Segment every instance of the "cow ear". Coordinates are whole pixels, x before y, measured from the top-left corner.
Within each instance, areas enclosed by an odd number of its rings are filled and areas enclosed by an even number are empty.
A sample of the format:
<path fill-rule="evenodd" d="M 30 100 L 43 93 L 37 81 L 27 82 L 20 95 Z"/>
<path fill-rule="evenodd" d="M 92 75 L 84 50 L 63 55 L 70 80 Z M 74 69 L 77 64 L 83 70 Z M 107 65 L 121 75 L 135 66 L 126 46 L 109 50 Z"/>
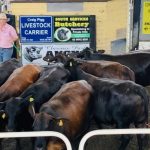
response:
<path fill-rule="evenodd" d="M 66 124 L 69 120 L 64 118 L 57 118 L 56 120 L 57 124 L 59 127 L 63 127 L 65 123 Z"/>
<path fill-rule="evenodd" d="M 19 99 L 19 98 L 23 100 L 20 100 L 20 105 L 27 106 L 29 106 L 30 103 L 34 103 L 34 97 L 33 99 L 32 95 L 30 95 L 24 98 L 20 97 L 16 97 Z"/>
<path fill-rule="evenodd" d="M 26 97 L 25 100 L 27 102 L 28 106 L 28 110 L 30 114 L 33 119 L 35 118 L 35 114 L 34 101 L 35 100 L 32 95 L 30 95 Z"/>
<path fill-rule="evenodd" d="M 29 103 L 34 103 L 34 98 L 31 96 L 29 97 L 28 98 Z"/>
<path fill-rule="evenodd" d="M 36 115 L 35 110 L 34 103 L 33 102 L 29 104 L 28 110 L 32 118 L 34 119 Z"/>
<path fill-rule="evenodd" d="M 27 47 L 26 46 L 26 51 L 29 52 L 29 48 Z"/>
<path fill-rule="evenodd" d="M 4 110 L 0 110 L 0 118 L 4 120 L 7 118 L 7 115 Z"/>
<path fill-rule="evenodd" d="M 75 66 L 75 62 L 73 58 L 70 58 L 65 64 L 64 66 L 68 68 Z"/>
<path fill-rule="evenodd" d="M 5 102 L 0 102 L 0 110 L 4 109 L 6 104 Z"/>
<path fill-rule="evenodd" d="M 34 97 L 31 95 L 28 96 L 24 98 L 22 99 L 24 99 L 23 102 L 27 102 L 28 104 L 33 103 L 34 103 Z"/>

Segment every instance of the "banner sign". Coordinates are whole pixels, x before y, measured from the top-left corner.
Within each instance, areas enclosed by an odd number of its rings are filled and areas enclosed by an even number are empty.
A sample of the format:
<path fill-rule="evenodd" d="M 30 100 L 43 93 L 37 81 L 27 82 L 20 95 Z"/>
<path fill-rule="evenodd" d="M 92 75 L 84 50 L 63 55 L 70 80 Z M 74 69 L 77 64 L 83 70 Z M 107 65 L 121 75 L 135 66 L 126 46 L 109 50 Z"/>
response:
<path fill-rule="evenodd" d="M 47 42 L 52 42 L 52 16 L 21 16 L 20 19 L 20 31 L 21 43 L 25 43 L 42 42 L 40 43 Z"/>
<path fill-rule="evenodd" d="M 61 51 L 67 52 L 80 51 L 87 47 L 89 47 L 93 49 L 96 49 L 96 41 L 95 37 L 96 33 L 95 24 L 95 16 L 93 15 L 90 15 L 86 16 L 20 16 L 20 39 L 22 46 L 22 62 L 24 66 L 24 64 L 33 63 L 43 65 L 49 64 L 43 59 L 47 54 L 51 53 L 55 54 Z"/>
<path fill-rule="evenodd" d="M 63 44 L 36 44 L 32 43 L 34 44 L 22 44 L 22 62 L 24 65 L 27 64 L 31 63 L 33 64 L 44 65 L 48 65 L 48 62 L 43 58 L 46 58 L 48 54 L 52 53 L 54 55 L 60 52 L 64 52 L 68 53 L 73 52 L 78 52 L 83 50 L 84 48 L 89 47 L 91 46 L 87 43 L 77 44 L 79 43 L 65 45 Z"/>
<path fill-rule="evenodd" d="M 145 1 L 143 5 L 143 16 L 142 29 L 142 33 L 145 34 L 150 34 L 150 1 Z"/>
<path fill-rule="evenodd" d="M 89 42 L 90 40 L 90 17 L 88 16 L 56 16 L 58 17 L 54 17 L 54 42 Z"/>

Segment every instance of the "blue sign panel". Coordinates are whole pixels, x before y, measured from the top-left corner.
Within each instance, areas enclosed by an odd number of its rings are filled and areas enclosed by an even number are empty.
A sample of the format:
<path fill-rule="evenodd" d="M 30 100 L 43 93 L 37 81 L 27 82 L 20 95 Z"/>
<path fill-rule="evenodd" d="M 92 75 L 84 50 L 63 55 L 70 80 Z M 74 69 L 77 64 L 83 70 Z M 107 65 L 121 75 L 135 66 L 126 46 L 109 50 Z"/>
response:
<path fill-rule="evenodd" d="M 35 43 L 33 42 L 39 43 L 37 42 L 44 43 L 42 42 L 47 43 L 53 42 L 52 41 L 53 34 L 52 31 L 53 33 L 52 26 L 52 16 L 21 16 L 20 19 L 20 35 L 21 43 Z"/>

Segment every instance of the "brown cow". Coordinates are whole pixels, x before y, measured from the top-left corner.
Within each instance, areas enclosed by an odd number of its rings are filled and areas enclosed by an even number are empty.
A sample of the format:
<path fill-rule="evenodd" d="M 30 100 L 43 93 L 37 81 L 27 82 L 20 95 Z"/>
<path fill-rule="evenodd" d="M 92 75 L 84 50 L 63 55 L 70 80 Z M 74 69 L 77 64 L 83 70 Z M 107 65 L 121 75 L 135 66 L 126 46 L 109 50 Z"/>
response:
<path fill-rule="evenodd" d="M 126 80 L 130 80 L 135 81 L 135 76 L 133 71 L 129 68 L 117 62 L 107 61 L 85 61 L 80 65 L 81 69 L 82 69 L 88 73 L 89 73 L 98 77 L 108 78 L 112 78 Z"/>
<path fill-rule="evenodd" d="M 52 139 L 50 136 L 49 141 L 47 145 L 47 150 L 67 150 L 65 143 L 63 142 L 64 141 L 56 137 L 52 137 Z"/>
<path fill-rule="evenodd" d="M 37 80 L 42 69 L 42 68 L 36 65 L 31 64 L 27 64 L 29 65 L 26 65 L 15 70 L 10 76 L 7 80 L 0 88 L 0 101 L 4 101 L 11 97 L 15 97 L 20 95 L 27 87 Z"/>
<path fill-rule="evenodd" d="M 33 126 L 34 131 L 44 131 L 49 130 L 60 132 L 66 135 L 70 140 L 75 147 L 78 144 L 74 143 L 87 129 L 89 125 L 91 110 L 91 102 L 92 87 L 84 80 L 79 80 L 81 81 L 76 81 L 68 83 L 62 86 L 62 88 L 47 102 L 42 105 L 40 109 L 40 113 L 36 115 L 35 120 Z M 46 144 L 46 140 L 43 138 L 40 138 L 40 137 L 36 139 L 35 144 L 35 150 L 41 149 L 41 150 L 45 149 Z"/>
<path fill-rule="evenodd" d="M 86 61 L 79 59 L 74 58 L 75 59 L 79 62 L 81 67 L 85 72 L 89 73 L 98 77 L 112 78 L 126 80 L 130 80 L 135 81 L 135 76 L 133 71 L 128 67 L 117 62 L 109 61 Z M 49 61 L 61 62 L 62 63 L 66 66 L 68 61 L 70 61 L 72 58 L 61 53 L 59 53 L 54 57 L 52 57 Z"/>

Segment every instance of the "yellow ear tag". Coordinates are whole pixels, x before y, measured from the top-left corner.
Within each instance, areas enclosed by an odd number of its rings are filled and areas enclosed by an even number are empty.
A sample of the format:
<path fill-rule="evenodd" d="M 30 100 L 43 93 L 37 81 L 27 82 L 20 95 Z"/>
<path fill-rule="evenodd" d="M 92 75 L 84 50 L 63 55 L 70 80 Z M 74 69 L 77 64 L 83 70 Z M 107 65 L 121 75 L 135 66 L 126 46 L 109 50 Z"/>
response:
<path fill-rule="evenodd" d="M 2 119 L 5 119 L 6 118 L 6 114 L 4 112 L 2 115 Z"/>
<path fill-rule="evenodd" d="M 70 67 L 72 67 L 72 62 L 70 62 Z"/>
<path fill-rule="evenodd" d="M 63 126 L 63 121 L 61 119 L 59 122 L 59 126 Z"/>
<path fill-rule="evenodd" d="M 29 102 L 33 102 L 34 100 L 35 99 L 31 97 L 30 99 L 29 97 Z"/>

